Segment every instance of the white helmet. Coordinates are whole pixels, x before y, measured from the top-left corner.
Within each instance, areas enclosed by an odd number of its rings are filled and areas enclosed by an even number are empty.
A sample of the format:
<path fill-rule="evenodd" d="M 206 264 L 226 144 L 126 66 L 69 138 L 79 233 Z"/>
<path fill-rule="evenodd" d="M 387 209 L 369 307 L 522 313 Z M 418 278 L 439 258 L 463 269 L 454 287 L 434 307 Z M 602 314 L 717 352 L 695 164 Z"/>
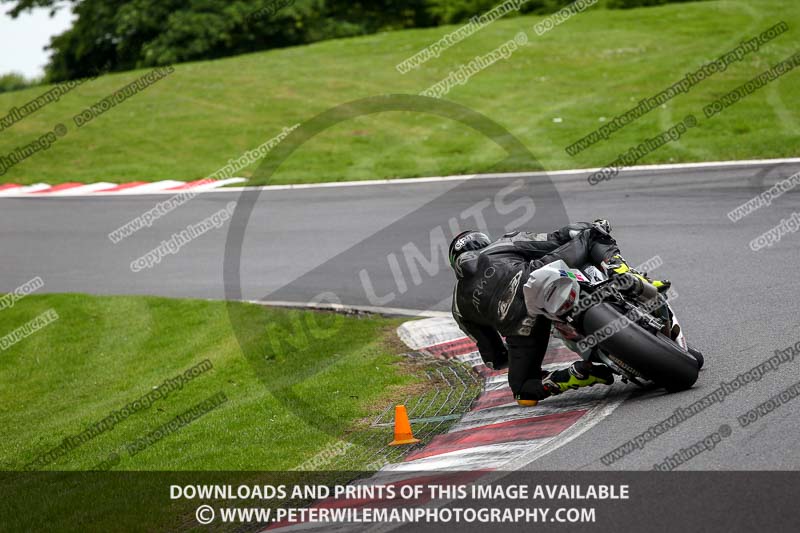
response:
<path fill-rule="evenodd" d="M 538 315 L 543 315 L 553 318 L 562 316 L 573 308 L 580 295 L 580 287 L 575 275 L 564 261 L 557 260 L 542 267 L 532 272 L 523 288 L 524 297 L 528 313 L 533 316 Z"/>

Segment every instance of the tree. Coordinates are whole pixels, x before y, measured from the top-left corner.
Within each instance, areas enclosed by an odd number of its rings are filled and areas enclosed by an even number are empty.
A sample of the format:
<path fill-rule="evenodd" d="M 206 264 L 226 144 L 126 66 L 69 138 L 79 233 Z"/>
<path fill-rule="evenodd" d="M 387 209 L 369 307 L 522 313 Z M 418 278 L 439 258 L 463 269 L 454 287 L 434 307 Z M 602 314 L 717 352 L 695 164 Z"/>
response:
<path fill-rule="evenodd" d="M 367 34 L 379 31 L 462 22 L 499 4 L 501 0 L 143 0 L 67 0 L 77 18 L 74 27 L 52 39 L 48 48 L 52 51 L 51 61 L 46 68 L 47 80 L 53 82 L 90 76 L 105 71 L 118 71 L 228 56 L 242 53 L 306 43 L 331 38 Z M 0 0 L 13 6 L 8 13 L 15 17 L 25 11 L 37 8 L 59 9 L 64 0 Z M 555 11 L 572 0 L 529 0 L 520 6 L 522 13 Z M 625 7 L 639 3 L 649 4 L 683 0 L 609 0 L 610 4 Z"/>
<path fill-rule="evenodd" d="M 23 75 L 17 73 L 7 73 L 9 74 L 0 75 L 0 93 L 13 91 L 25 88 L 35 84 L 35 80 L 28 81 Z"/>
<path fill-rule="evenodd" d="M 194 60 L 216 58 L 254 51 L 301 44 L 333 37 L 342 37 L 371 33 L 381 30 L 434 24 L 433 18 L 428 14 L 426 0 L 379 0 L 371 2 L 352 2 L 344 0 L 265 0 L 243 1 L 207 0 L 70 0 L 71 7 L 77 18 L 73 27 L 52 39 L 48 47 L 53 53 L 46 70 L 48 81 L 54 82 L 94 75 L 103 71 L 118 71 Z M 14 17 L 25 11 L 39 7 L 57 9 L 57 0 L 0 0 L 14 5 L 9 12 Z"/>

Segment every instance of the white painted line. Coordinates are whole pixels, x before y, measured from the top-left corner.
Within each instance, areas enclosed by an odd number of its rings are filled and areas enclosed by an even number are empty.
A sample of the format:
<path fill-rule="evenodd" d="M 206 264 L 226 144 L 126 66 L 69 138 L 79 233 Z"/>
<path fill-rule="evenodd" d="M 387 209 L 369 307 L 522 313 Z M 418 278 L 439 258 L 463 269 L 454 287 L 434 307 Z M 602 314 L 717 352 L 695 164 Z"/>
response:
<path fill-rule="evenodd" d="M 506 179 L 520 177 L 551 177 L 590 174 L 602 169 L 602 167 L 592 168 L 545 171 L 538 171 L 486 174 L 479 174 L 410 178 L 383 179 L 318 183 L 277 185 L 242 187 L 230 187 L 217 192 L 239 192 L 252 190 L 271 191 L 327 188 L 384 185 L 412 185 L 421 183 L 463 181 L 470 179 Z M 711 168 L 721 168 L 743 166 L 759 166 L 775 164 L 785 164 L 800 163 L 800 158 L 785 158 L 779 159 L 740 160 L 708 162 L 666 164 L 644 165 L 636 165 L 619 169 L 621 174 L 642 171 L 677 170 Z"/>
<path fill-rule="evenodd" d="M 462 181 L 473 179 L 505 179 L 523 177 L 552 177 L 588 174 L 601 170 L 602 167 L 593 168 L 487 174 L 482 174 L 386 179 L 300 184 L 295 184 L 220 188 L 226 183 L 240 183 L 247 178 L 231 178 L 219 181 L 220 184 L 213 187 L 204 185 L 189 190 L 199 193 L 240 193 L 244 191 L 278 191 L 384 185 L 413 185 L 423 183 Z M 621 168 L 620 174 L 632 173 L 644 171 L 659 171 L 757 166 L 800 163 L 800 158 L 778 158 L 774 159 L 760 159 L 648 165 L 638 165 Z M 92 196 L 148 195 L 175 194 L 182 191 L 163 190 L 185 184 L 181 181 L 162 181 L 113 193 L 94 192 L 85 194 Z M 0 197 L 17 195 L 25 192 L 19 191 L 13 194 L 9 191 L 1 191 Z M 164 187 L 150 187 L 151 185 L 172 183 Z"/>
<path fill-rule="evenodd" d="M 382 315 L 401 316 L 429 318 L 432 317 L 448 317 L 452 315 L 448 312 L 418 310 L 412 309 L 384 307 L 351 305 L 347 305 L 331 303 L 306 303 L 300 302 L 278 301 L 242 300 L 248 303 L 274 307 L 297 308 L 334 311 L 348 313 L 358 312 Z"/>
<path fill-rule="evenodd" d="M 246 182 L 248 180 L 246 178 L 238 177 L 234 177 L 225 179 L 213 181 L 208 183 L 197 186 L 187 190 L 197 192 L 215 189 L 229 184 Z"/>
<path fill-rule="evenodd" d="M 516 470 L 539 459 L 574 440 L 593 427 L 608 416 L 631 395 L 632 391 L 623 392 L 611 397 L 611 392 L 617 389 L 616 385 L 610 387 L 604 399 L 575 423 L 545 445 L 529 452 L 524 453 L 516 459 L 503 466 L 507 470 Z"/>
<path fill-rule="evenodd" d="M 0 196 L 15 196 L 24 195 L 28 193 L 40 191 L 49 189 L 52 187 L 50 185 L 42 183 L 10 189 L 0 192 Z"/>
<path fill-rule="evenodd" d="M 85 185 L 51 193 L 50 196 L 79 196 L 95 192 L 99 190 L 111 188 L 118 185 L 114 183 L 102 182 Z"/>
<path fill-rule="evenodd" d="M 444 316 L 435 317 L 418 321 L 405 323 L 397 328 L 397 333 L 401 340 L 414 350 L 418 350 L 465 338 L 464 332 L 460 330 L 454 320 L 451 313 L 445 313 Z"/>
<path fill-rule="evenodd" d="M 553 436 L 541 439 L 475 446 L 406 462 L 386 465 L 382 468 L 380 472 L 394 472 L 451 471 L 465 471 L 475 469 L 485 470 L 502 468 L 522 453 L 531 453 L 551 441 Z"/>
<path fill-rule="evenodd" d="M 183 181 L 167 180 L 144 184 L 119 191 L 105 194 L 117 196 L 126 195 L 161 193 L 176 194 L 181 191 L 166 191 L 165 189 L 173 188 L 185 184 Z M 95 193 L 90 196 L 98 196 L 104 193 Z"/>
<path fill-rule="evenodd" d="M 223 187 L 228 184 L 241 183 L 246 182 L 248 178 L 238 177 L 232 177 L 227 179 L 219 180 L 199 185 L 194 187 L 181 190 L 168 190 L 187 183 L 182 181 L 173 181 L 155 182 L 158 183 L 170 183 L 165 188 L 159 187 L 152 190 L 149 186 L 153 184 L 145 184 L 120 191 L 112 192 L 97 191 L 90 196 L 116 196 L 124 194 L 133 195 L 175 195 L 190 192 L 198 193 L 207 192 L 214 192 L 218 188 Z M 241 191 L 241 187 L 236 189 Z"/>
<path fill-rule="evenodd" d="M 598 386 L 577 390 L 544 399 L 537 405 L 533 407 L 522 407 L 517 404 L 510 390 L 506 387 L 497 390 L 507 390 L 508 402 L 483 409 L 468 411 L 462 418 L 449 432 L 463 431 L 501 422 L 519 420 L 530 420 L 540 417 L 577 411 L 591 411 L 605 396 L 605 391 Z"/>

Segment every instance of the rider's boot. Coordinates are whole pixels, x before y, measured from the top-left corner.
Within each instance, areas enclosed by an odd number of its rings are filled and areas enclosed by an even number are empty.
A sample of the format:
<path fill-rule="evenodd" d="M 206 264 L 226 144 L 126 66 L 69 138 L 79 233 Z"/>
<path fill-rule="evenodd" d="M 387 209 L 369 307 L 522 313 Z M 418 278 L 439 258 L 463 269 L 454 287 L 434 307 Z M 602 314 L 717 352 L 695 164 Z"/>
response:
<path fill-rule="evenodd" d="M 515 398 L 518 405 L 522 407 L 533 407 L 538 404 L 538 400 L 530 399 L 522 399 L 519 394 Z M 541 379 L 544 380 L 550 373 L 543 371 L 541 373 Z M 544 391 L 547 391 L 546 387 Z"/>
<path fill-rule="evenodd" d="M 579 361 L 565 369 L 558 370 L 550 373 L 542 382 L 546 390 L 552 395 L 559 394 L 568 390 L 599 384 L 611 385 L 614 381 L 614 377 L 611 371 L 607 366 L 600 364 L 594 364 L 584 361 Z"/>

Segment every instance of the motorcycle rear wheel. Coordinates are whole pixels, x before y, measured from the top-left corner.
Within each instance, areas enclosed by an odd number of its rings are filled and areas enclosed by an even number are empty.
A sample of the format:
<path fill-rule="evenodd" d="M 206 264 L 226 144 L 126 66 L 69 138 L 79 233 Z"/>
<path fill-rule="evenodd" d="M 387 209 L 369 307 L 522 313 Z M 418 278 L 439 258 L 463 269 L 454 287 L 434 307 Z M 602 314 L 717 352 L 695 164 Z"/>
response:
<path fill-rule="evenodd" d="M 670 392 L 677 392 L 691 388 L 699 377 L 698 361 L 661 333 L 651 333 L 635 323 L 630 323 L 599 343 L 600 347 L 645 378 L 666 389 Z M 623 312 L 612 304 L 605 302 L 593 307 L 586 311 L 583 317 L 583 330 L 587 336 L 594 334 L 615 321 L 623 318 Z"/>

